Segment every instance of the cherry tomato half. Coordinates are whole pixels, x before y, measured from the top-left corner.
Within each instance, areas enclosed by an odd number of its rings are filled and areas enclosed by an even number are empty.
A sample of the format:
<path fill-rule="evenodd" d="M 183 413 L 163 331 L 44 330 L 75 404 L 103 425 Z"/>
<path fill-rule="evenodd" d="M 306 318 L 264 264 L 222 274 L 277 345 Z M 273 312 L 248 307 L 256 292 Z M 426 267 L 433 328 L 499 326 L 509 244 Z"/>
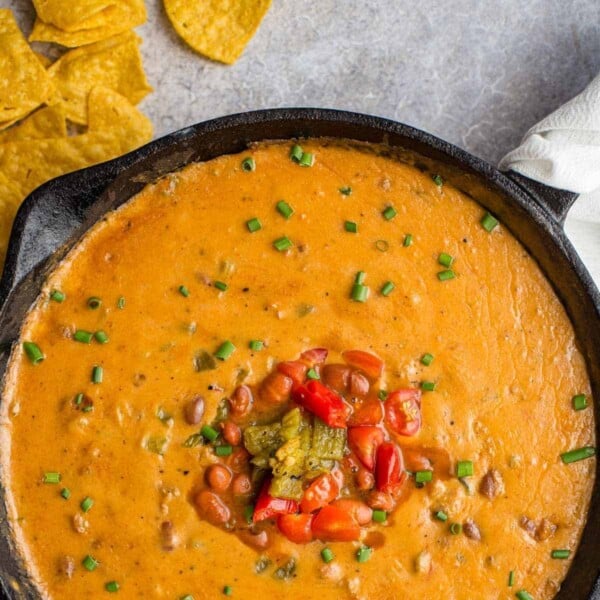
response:
<path fill-rule="evenodd" d="M 405 436 L 413 436 L 417 434 L 421 427 L 421 391 L 417 389 L 408 388 L 396 390 L 390 393 L 384 403 L 385 417 L 386 424 L 391 431 L 397 434 Z"/>

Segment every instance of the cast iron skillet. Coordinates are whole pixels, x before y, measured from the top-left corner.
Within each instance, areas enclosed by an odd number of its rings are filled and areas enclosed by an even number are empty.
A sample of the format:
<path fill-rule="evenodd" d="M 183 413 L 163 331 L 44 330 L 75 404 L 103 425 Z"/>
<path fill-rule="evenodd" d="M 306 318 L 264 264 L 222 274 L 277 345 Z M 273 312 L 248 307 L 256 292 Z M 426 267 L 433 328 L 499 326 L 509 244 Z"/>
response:
<path fill-rule="evenodd" d="M 600 295 L 563 231 L 562 224 L 576 195 L 544 186 L 513 173 L 503 174 L 490 165 L 460 149 L 426 133 L 396 122 L 361 114 L 321 109 L 280 109 L 245 113 L 217 119 L 186 128 L 151 143 L 121 158 L 50 181 L 32 193 L 18 212 L 13 229 L 3 276 L 0 282 L 0 376 L 4 375 L 12 343 L 18 338 L 21 321 L 38 293 L 46 274 L 65 254 L 86 230 L 106 212 L 117 207 L 143 188 L 146 183 L 191 162 L 208 160 L 222 154 L 240 152 L 253 141 L 315 136 L 352 139 L 403 148 L 422 156 L 424 165 L 434 160 L 437 170 L 495 214 L 536 259 L 567 309 L 586 360 L 595 399 L 600 400 Z M 588 520 L 576 557 L 557 598 L 561 600 L 600 600 L 600 479 L 597 460 L 595 486 Z M 15 549 L 7 522 L 4 490 L 0 488 L 0 583 L 7 598 L 39 598 Z M 596 412 L 596 437 L 600 439 L 600 405 L 598 401 L 593 405 Z"/>

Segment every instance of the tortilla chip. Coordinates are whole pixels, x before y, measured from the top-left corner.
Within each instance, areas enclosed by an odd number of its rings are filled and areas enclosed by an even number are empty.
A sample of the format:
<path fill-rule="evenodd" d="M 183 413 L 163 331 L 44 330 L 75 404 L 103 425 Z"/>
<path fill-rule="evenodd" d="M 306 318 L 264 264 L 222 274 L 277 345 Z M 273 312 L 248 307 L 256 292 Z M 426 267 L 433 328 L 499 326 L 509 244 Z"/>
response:
<path fill-rule="evenodd" d="M 71 48 L 77 47 L 98 42 L 122 33 L 144 23 L 148 17 L 143 0 L 115 0 L 97 13 L 75 25 L 70 26 L 71 30 L 62 29 L 51 22 L 47 22 L 39 15 L 35 22 L 29 41 L 53 42 Z M 74 3 L 63 0 L 55 0 L 52 4 L 59 3 L 69 9 Z"/>
<path fill-rule="evenodd" d="M 38 58 L 30 48 L 17 25 L 11 11 L 7 9 L 0 9 L 0 129 L 6 127 L 31 112 L 41 104 L 47 102 L 55 91 L 47 72 Z"/>
<path fill-rule="evenodd" d="M 201 1 L 179 0 L 163 0 L 166 12 L 177 33 L 196 51 L 212 59 L 228 64 L 234 63 L 252 37 L 270 6 L 272 0 L 205 0 Z"/>
<path fill-rule="evenodd" d="M 67 52 L 49 69 L 49 73 L 56 86 L 60 98 L 65 107 L 67 118 L 76 123 L 87 124 L 87 105 L 89 92 L 94 87 L 99 85 L 113 89 L 127 98 L 131 103 L 136 104 L 152 90 L 146 79 L 139 50 L 140 39 L 133 31 L 87 46 Z"/>
<path fill-rule="evenodd" d="M 43 54 L 39 52 L 34 51 L 34 53 L 39 60 L 43 67 L 46 69 L 51 65 L 53 61 L 50 58 Z"/>
<path fill-rule="evenodd" d="M 60 104 L 54 106 L 44 107 L 33 113 L 16 126 L 6 131 L 0 133 L 0 144 L 9 142 L 36 139 L 67 137 L 67 133 L 64 109 Z"/>
<path fill-rule="evenodd" d="M 74 2 L 65 2 L 65 0 L 32 0 L 39 18 L 46 23 L 52 25 L 65 31 L 75 31 L 81 29 L 87 29 L 104 25 L 106 23 L 98 22 L 99 16 L 103 10 L 112 5 L 116 4 L 115 0 L 81 0 Z"/>

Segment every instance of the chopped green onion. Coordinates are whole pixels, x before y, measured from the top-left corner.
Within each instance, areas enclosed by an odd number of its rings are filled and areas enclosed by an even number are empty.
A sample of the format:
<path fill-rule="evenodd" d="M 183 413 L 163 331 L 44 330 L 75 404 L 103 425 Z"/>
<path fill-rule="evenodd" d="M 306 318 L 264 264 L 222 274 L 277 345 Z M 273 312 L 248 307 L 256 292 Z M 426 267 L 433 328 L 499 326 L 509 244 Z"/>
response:
<path fill-rule="evenodd" d="M 455 274 L 453 270 L 449 269 L 447 269 L 437 273 L 437 276 L 440 281 L 445 281 L 450 280 L 455 278 Z"/>
<path fill-rule="evenodd" d="M 442 522 L 446 522 L 448 519 L 448 515 L 444 511 L 440 510 L 434 513 L 434 517 L 438 520 Z"/>
<path fill-rule="evenodd" d="M 375 246 L 378 251 L 383 252 L 387 252 L 389 249 L 389 244 L 390 243 L 385 240 L 381 239 L 375 242 Z"/>
<path fill-rule="evenodd" d="M 408 247 L 411 246 L 413 242 L 413 238 L 412 234 L 406 234 L 403 241 L 403 245 L 404 247 Z"/>
<path fill-rule="evenodd" d="M 219 432 L 212 427 L 208 425 L 204 425 L 201 429 L 200 434 L 207 440 L 211 442 L 213 442 L 218 438 L 219 434 Z"/>
<path fill-rule="evenodd" d="M 584 409 L 588 407 L 587 396 L 584 394 L 578 394 L 572 397 L 572 403 L 574 410 L 579 411 Z"/>
<path fill-rule="evenodd" d="M 66 295 L 62 292 L 58 290 L 53 290 L 50 294 L 50 299 L 58 303 L 62 303 L 66 298 Z"/>
<path fill-rule="evenodd" d="M 105 584 L 105 590 L 110 593 L 114 593 L 120 590 L 120 584 L 116 581 L 110 581 Z"/>
<path fill-rule="evenodd" d="M 422 381 L 420 386 L 422 390 L 426 391 L 431 392 L 435 391 L 437 383 L 430 381 Z"/>
<path fill-rule="evenodd" d="M 380 523 L 384 523 L 387 519 L 387 515 L 386 511 L 378 509 L 374 509 L 372 513 L 372 520 L 375 522 Z"/>
<path fill-rule="evenodd" d="M 94 333 L 95 340 L 99 342 L 99 343 L 104 344 L 108 343 L 109 339 L 106 333 L 102 330 L 99 330 Z"/>
<path fill-rule="evenodd" d="M 99 309 L 102 304 L 102 300 L 99 297 L 93 296 L 87 299 L 87 307 L 93 310 Z"/>
<path fill-rule="evenodd" d="M 525 590 L 521 590 L 516 593 L 516 598 L 519 600 L 533 600 L 533 597 Z"/>
<path fill-rule="evenodd" d="M 314 368 L 310 368 L 307 372 L 306 376 L 307 376 L 308 379 L 314 380 L 318 380 L 320 379 L 320 375 L 319 374 Z"/>
<path fill-rule="evenodd" d="M 231 586 L 227 585 L 226 584 L 223 588 L 223 594 L 226 596 L 231 596 L 233 591 Z"/>
<path fill-rule="evenodd" d="M 246 157 L 241 163 L 241 167 L 243 171 L 247 172 L 251 172 L 255 171 L 256 167 L 256 165 L 255 160 L 251 157 Z"/>
<path fill-rule="evenodd" d="M 243 511 L 244 519 L 245 519 L 247 523 L 252 523 L 254 511 L 254 506 L 252 505 L 248 505 L 244 507 Z"/>
<path fill-rule="evenodd" d="M 284 200 L 280 200 L 276 205 L 277 210 L 285 219 L 289 219 L 294 213 L 294 209 L 286 202 Z"/>
<path fill-rule="evenodd" d="M 434 356 L 430 353 L 426 353 L 421 357 L 420 361 L 423 365 L 427 366 L 430 366 L 434 359 Z"/>
<path fill-rule="evenodd" d="M 297 145 L 292 146 L 290 153 L 290 159 L 295 162 L 299 163 L 302 157 L 303 153 L 302 147 L 301 146 L 296 144 Z"/>
<path fill-rule="evenodd" d="M 103 369 L 100 365 L 95 365 L 92 370 L 91 381 L 95 384 L 99 384 L 103 382 Z"/>
<path fill-rule="evenodd" d="M 432 481 L 433 477 L 433 471 L 429 470 L 422 470 L 420 471 L 416 471 L 415 474 L 415 479 L 416 483 L 421 484 L 426 483 Z"/>
<path fill-rule="evenodd" d="M 596 449 L 593 447 L 583 447 L 578 449 L 577 449 L 566 452 L 560 455 L 563 462 L 567 464 L 575 462 L 592 457 L 596 454 Z"/>
<path fill-rule="evenodd" d="M 23 342 L 23 349 L 32 364 L 36 365 L 43 361 L 45 357 L 43 353 L 37 344 L 33 342 L 25 341 L 27 342 Z"/>
<path fill-rule="evenodd" d="M 315 159 L 314 154 L 307 152 L 303 152 L 301 157 L 299 161 L 298 162 L 300 166 L 305 167 L 312 167 L 314 164 Z"/>
<path fill-rule="evenodd" d="M 462 525 L 459 523 L 452 523 L 449 528 L 450 533 L 453 535 L 459 535 L 462 531 Z"/>
<path fill-rule="evenodd" d="M 125 306 L 125 298 L 124 296 L 120 296 L 118 299 L 117 304 L 117 308 L 122 310 Z"/>
<path fill-rule="evenodd" d="M 356 222 L 346 220 L 344 223 L 344 227 L 346 232 L 355 233 L 359 232 L 358 231 L 358 227 Z"/>
<path fill-rule="evenodd" d="M 90 555 L 88 555 L 83 559 L 82 563 L 86 570 L 90 571 L 91 572 L 95 570 L 99 565 L 99 563 L 95 558 Z"/>
<path fill-rule="evenodd" d="M 470 476 L 474 475 L 474 466 L 472 461 L 468 460 L 458 461 L 456 469 L 456 475 L 459 479 Z"/>
<path fill-rule="evenodd" d="M 80 406 L 82 403 L 84 398 L 84 394 L 80 392 L 81 393 L 76 394 L 75 398 L 74 399 L 74 403 L 78 406 Z"/>
<path fill-rule="evenodd" d="M 231 445 L 222 445 L 220 446 L 216 446 L 215 449 L 215 454 L 220 457 L 230 456 L 232 453 L 233 449 Z"/>
<path fill-rule="evenodd" d="M 372 552 L 372 548 L 368 546 L 362 546 L 357 550 L 356 554 L 356 558 L 359 563 L 363 563 L 368 561 L 370 559 Z"/>
<path fill-rule="evenodd" d="M 348 196 L 352 194 L 352 188 L 349 186 L 346 186 L 339 188 L 339 192 L 343 195 Z"/>
<path fill-rule="evenodd" d="M 80 506 L 83 512 L 86 513 L 91 509 L 94 503 L 93 499 L 89 497 L 86 497 L 81 501 Z"/>
<path fill-rule="evenodd" d="M 286 236 L 282 236 L 284 237 L 279 238 L 273 242 L 273 246 L 280 252 L 286 251 L 287 250 L 294 245 L 293 244 Z"/>
<path fill-rule="evenodd" d="M 570 557 L 571 551 L 568 549 L 554 549 L 551 553 L 551 558 L 556 559 L 563 559 L 561 560 L 567 559 Z"/>
<path fill-rule="evenodd" d="M 322 559 L 326 564 L 329 563 L 334 560 L 335 557 L 331 549 L 326 547 L 322 549 L 320 554 Z"/>
<path fill-rule="evenodd" d="M 194 600 L 193 596 L 190 594 L 188 594 L 181 597 L 180 600 Z"/>
<path fill-rule="evenodd" d="M 391 293 L 395 288 L 395 284 L 390 281 L 386 281 L 383 285 L 381 289 L 381 294 L 384 296 L 389 296 Z"/>
<path fill-rule="evenodd" d="M 382 212 L 382 216 L 388 221 L 394 218 L 397 214 L 397 212 L 394 207 L 390 205 L 390 206 L 386 207 Z"/>
<path fill-rule="evenodd" d="M 387 399 L 388 394 L 389 393 L 385 390 L 382 389 L 378 391 L 378 396 L 379 400 L 384 401 Z"/>
<path fill-rule="evenodd" d="M 354 284 L 352 288 L 351 297 L 353 301 L 365 303 L 368 298 L 369 294 L 369 288 L 361 284 Z"/>
<path fill-rule="evenodd" d="M 215 288 L 216 288 L 219 290 L 224 292 L 225 291 L 228 289 L 228 285 L 224 282 L 220 281 L 215 281 L 214 284 Z"/>
<path fill-rule="evenodd" d="M 438 262 L 439 264 L 448 268 L 451 266 L 454 261 L 454 257 L 446 253 L 443 252 L 438 255 Z"/>
<path fill-rule="evenodd" d="M 180 285 L 178 288 L 179 293 L 184 297 L 189 297 L 190 293 L 189 289 L 184 285 Z"/>
<path fill-rule="evenodd" d="M 70 498 L 71 494 L 70 490 L 67 488 L 63 488 L 60 493 L 63 499 L 67 500 Z"/>
<path fill-rule="evenodd" d="M 43 476 L 43 483 L 50 484 L 56 484 L 60 483 L 61 477 L 60 473 L 56 472 L 46 472 Z"/>
<path fill-rule="evenodd" d="M 487 211 L 482 218 L 480 222 L 484 229 L 489 232 L 496 228 L 499 222 L 495 217 L 488 212 Z"/>
<path fill-rule="evenodd" d="M 513 570 L 512 569 L 509 573 L 508 580 L 508 586 L 511 587 L 514 585 L 515 578 L 515 574 Z"/>
<path fill-rule="evenodd" d="M 360 271 L 356 274 L 355 279 L 355 284 L 363 284 L 365 280 L 366 276 L 366 274 L 364 271 Z"/>
<path fill-rule="evenodd" d="M 444 181 L 441 175 L 437 174 L 433 174 L 432 177 L 433 182 L 438 186 L 442 186 L 444 182 Z"/>
<path fill-rule="evenodd" d="M 83 343 L 89 344 L 90 343 L 92 339 L 94 334 L 91 332 L 83 330 L 76 330 L 73 335 L 73 339 L 76 341 Z"/>
<path fill-rule="evenodd" d="M 249 348 L 253 351 L 258 351 L 262 350 L 264 346 L 264 342 L 260 340 L 251 340 L 249 343 Z"/>
<path fill-rule="evenodd" d="M 236 349 L 233 343 L 232 344 L 229 340 L 225 340 L 219 347 L 215 353 L 215 357 L 223 361 L 228 359 L 233 353 Z"/>
<path fill-rule="evenodd" d="M 262 225 L 259 219 L 257 218 L 253 218 L 245 222 L 248 229 L 251 233 L 253 233 L 261 229 Z"/>

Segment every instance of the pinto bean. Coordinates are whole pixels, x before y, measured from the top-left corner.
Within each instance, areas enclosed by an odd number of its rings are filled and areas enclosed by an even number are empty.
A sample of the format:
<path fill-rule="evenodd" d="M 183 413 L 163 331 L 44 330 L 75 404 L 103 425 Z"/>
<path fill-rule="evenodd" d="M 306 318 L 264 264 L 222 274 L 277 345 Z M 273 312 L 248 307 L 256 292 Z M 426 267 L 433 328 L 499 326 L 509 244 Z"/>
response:
<path fill-rule="evenodd" d="M 250 478 L 245 473 L 241 473 L 236 475 L 233 479 L 232 484 L 232 491 L 235 496 L 243 496 L 249 494 L 252 490 L 252 484 Z"/>
<path fill-rule="evenodd" d="M 232 480 L 232 474 L 228 468 L 220 464 L 213 464 L 207 470 L 206 475 L 206 479 L 211 488 L 217 492 L 223 492 L 227 490 Z"/>
<path fill-rule="evenodd" d="M 233 450 L 232 454 L 228 457 L 227 462 L 228 466 L 235 471 L 239 471 L 246 466 L 250 459 L 250 455 L 244 447 L 238 447 Z"/>
<path fill-rule="evenodd" d="M 375 479 L 373 474 L 369 471 L 361 467 L 358 471 L 355 476 L 357 488 L 362 491 L 367 491 L 373 489 L 375 483 Z"/>
<path fill-rule="evenodd" d="M 170 521 L 165 521 L 161 523 L 160 532 L 162 543 L 162 548 L 167 551 L 171 551 L 174 550 L 177 544 L 178 540 L 174 527 L 173 523 Z"/>
<path fill-rule="evenodd" d="M 548 519 L 546 518 L 542 518 L 537 528 L 536 537 L 537 541 L 544 541 L 553 536 L 557 529 L 557 525 Z"/>
<path fill-rule="evenodd" d="M 230 408 L 233 418 L 240 418 L 246 416 L 252 408 L 254 401 L 252 391 L 247 385 L 240 385 L 235 390 L 229 400 Z"/>
<path fill-rule="evenodd" d="M 218 495 L 211 491 L 206 489 L 199 492 L 194 498 L 194 502 L 202 518 L 214 525 L 222 525 L 229 521 L 231 514 L 230 509 Z"/>
<path fill-rule="evenodd" d="M 292 379 L 293 383 L 300 384 L 304 381 L 308 368 L 306 364 L 300 361 L 287 361 L 277 364 L 277 371 Z"/>
<path fill-rule="evenodd" d="M 264 530 L 256 532 L 251 529 L 243 529 L 238 531 L 238 535 L 244 543 L 253 548 L 260 550 L 266 549 L 270 545 L 271 541 L 269 534 Z"/>
<path fill-rule="evenodd" d="M 323 383 L 340 393 L 345 393 L 348 389 L 351 373 L 351 369 L 347 365 L 341 364 L 328 364 L 323 366 L 321 374 L 321 379 Z"/>
<path fill-rule="evenodd" d="M 185 422 L 191 425 L 196 425 L 200 423 L 204 415 L 205 408 L 205 404 L 203 396 L 196 396 L 185 405 L 184 410 Z"/>
<path fill-rule="evenodd" d="M 490 469 L 481 480 L 479 488 L 480 493 L 489 499 L 493 499 L 504 492 L 504 483 L 500 472 L 495 469 Z"/>
<path fill-rule="evenodd" d="M 234 446 L 238 446 L 241 440 L 241 436 L 242 436 L 240 427 L 231 421 L 225 421 L 220 424 L 224 440 L 228 443 Z"/>
<path fill-rule="evenodd" d="M 259 392 L 261 399 L 270 404 L 279 404 L 284 401 L 289 397 L 293 382 L 291 378 L 279 372 L 272 372 L 262 382 Z"/>
<path fill-rule="evenodd" d="M 471 519 L 467 519 L 463 524 L 463 531 L 466 537 L 473 540 L 477 541 L 481 541 L 482 536 L 479 528 L 477 524 Z"/>
<path fill-rule="evenodd" d="M 395 503 L 394 499 L 392 495 L 384 492 L 376 491 L 371 491 L 368 496 L 366 502 L 372 509 L 376 509 L 383 510 L 389 513 L 393 511 L 395 507 Z"/>
<path fill-rule="evenodd" d="M 369 391 L 370 387 L 369 381 L 365 375 L 357 371 L 353 371 L 350 375 L 349 384 L 349 391 L 352 396 L 356 396 L 363 397 L 367 395 Z"/>

